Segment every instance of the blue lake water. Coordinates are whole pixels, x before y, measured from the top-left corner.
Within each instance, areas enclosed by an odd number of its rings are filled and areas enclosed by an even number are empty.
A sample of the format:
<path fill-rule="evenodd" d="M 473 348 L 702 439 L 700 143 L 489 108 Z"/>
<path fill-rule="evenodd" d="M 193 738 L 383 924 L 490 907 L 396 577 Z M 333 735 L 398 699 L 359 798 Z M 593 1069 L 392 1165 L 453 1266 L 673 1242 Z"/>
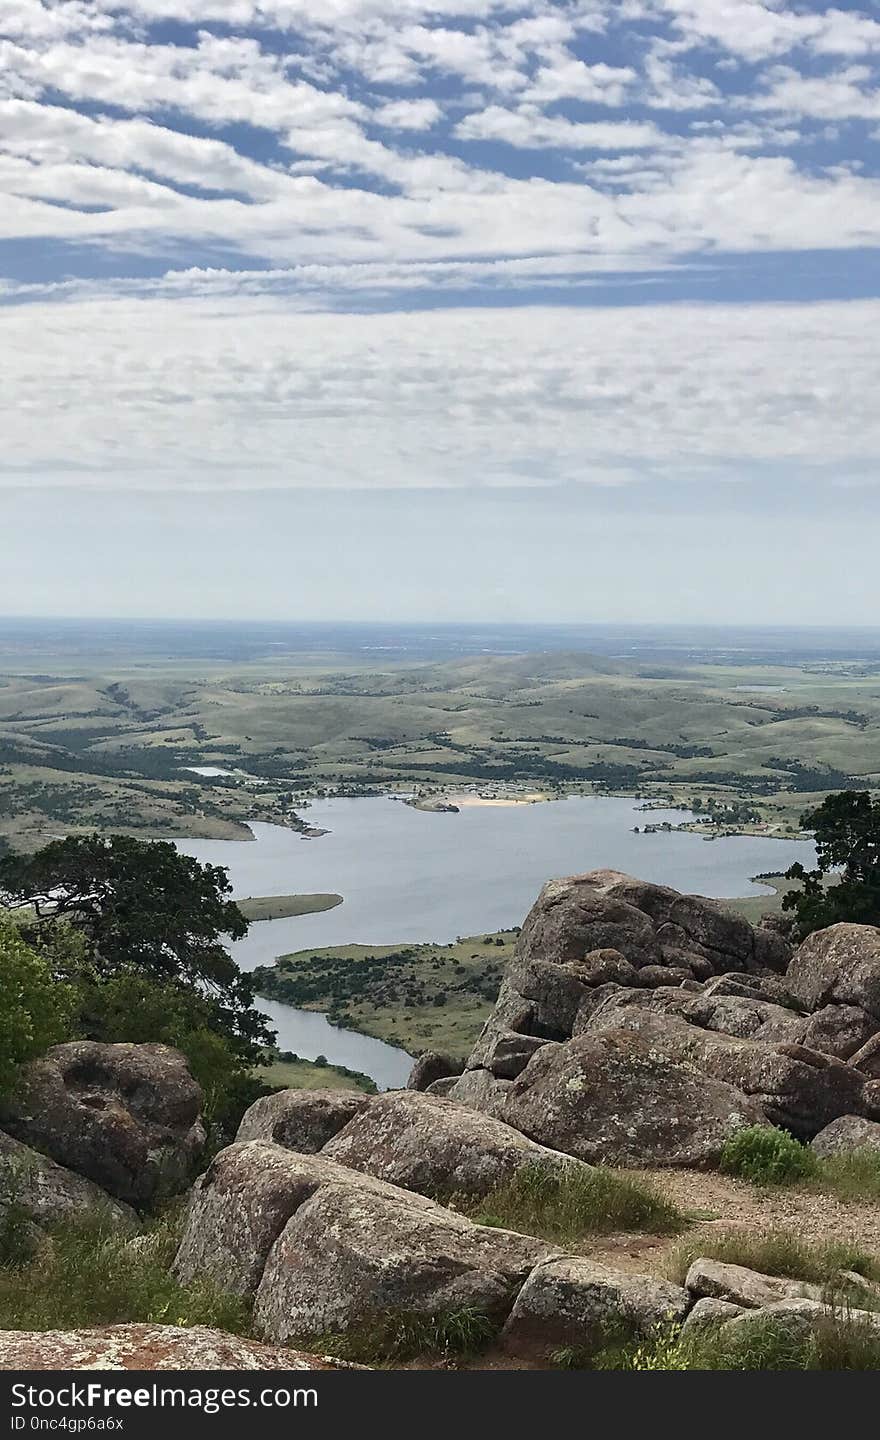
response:
<path fill-rule="evenodd" d="M 612 797 L 577 797 L 532 805 L 463 807 L 458 814 L 421 812 L 393 798 L 322 800 L 303 812 L 311 825 L 331 832 L 311 840 L 283 827 L 254 823 L 254 841 L 179 841 L 179 848 L 202 861 L 227 866 L 236 897 L 334 891 L 344 896 L 344 904 L 322 913 L 253 924 L 247 938 L 232 947 L 236 960 L 246 970 L 291 951 L 350 943 L 440 942 L 521 923 L 543 883 L 550 878 L 602 867 L 617 869 L 686 891 L 721 898 L 760 894 L 768 889 L 749 880 L 756 873 L 783 870 L 798 858 L 809 865 L 815 853 L 810 842 L 741 835 L 710 840 L 688 833 L 633 834 L 635 825 L 679 823 L 685 811 L 642 811 L 635 800 Z M 278 1029 L 280 1046 L 311 1060 L 322 1053 L 330 1060 L 370 1074 L 384 1087 L 404 1082 L 410 1058 L 381 1042 L 330 1026 L 323 1016 L 262 1001 Z"/>

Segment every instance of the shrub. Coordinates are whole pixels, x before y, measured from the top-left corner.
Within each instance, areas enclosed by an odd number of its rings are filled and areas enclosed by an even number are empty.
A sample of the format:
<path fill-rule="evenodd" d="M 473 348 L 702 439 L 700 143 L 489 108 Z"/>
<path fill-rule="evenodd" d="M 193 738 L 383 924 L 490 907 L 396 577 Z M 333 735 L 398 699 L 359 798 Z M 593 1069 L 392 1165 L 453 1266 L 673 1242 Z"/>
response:
<path fill-rule="evenodd" d="M 801 1144 L 785 1131 L 774 1127 L 750 1126 L 738 1131 L 726 1141 L 721 1154 L 720 1166 L 724 1172 L 761 1185 L 775 1185 L 788 1184 L 813 1176 L 817 1167 L 817 1159 L 811 1150 Z"/>
<path fill-rule="evenodd" d="M 72 998 L 68 987 L 55 981 L 49 963 L 26 944 L 12 918 L 4 911 L 0 911 L 0 1095 L 14 1087 L 20 1065 L 44 1051 L 49 1046 L 67 1037 Z"/>
<path fill-rule="evenodd" d="M 561 1242 L 573 1243 L 583 1236 L 621 1229 L 642 1230 L 658 1233 L 677 1233 L 685 1226 L 681 1212 L 649 1185 L 603 1167 L 583 1167 L 536 1163 L 525 1167 L 477 1204 L 468 1207 L 471 1217 L 479 1223 L 499 1226 Z"/>

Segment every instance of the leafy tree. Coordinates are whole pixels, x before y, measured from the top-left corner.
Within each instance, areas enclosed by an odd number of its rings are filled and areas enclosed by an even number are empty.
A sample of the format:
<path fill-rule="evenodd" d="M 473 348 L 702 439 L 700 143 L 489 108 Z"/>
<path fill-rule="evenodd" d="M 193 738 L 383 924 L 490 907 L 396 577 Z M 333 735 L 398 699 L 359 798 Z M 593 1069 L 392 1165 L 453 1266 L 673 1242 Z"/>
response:
<path fill-rule="evenodd" d="M 178 994 L 188 990 L 204 1000 L 207 1025 L 228 1040 L 239 1059 L 255 1064 L 272 1035 L 263 1016 L 253 1008 L 254 988 L 250 977 L 241 972 L 225 948 L 225 940 L 243 938 L 249 924 L 233 901 L 226 869 L 197 862 L 166 842 L 143 842 L 122 835 L 93 835 L 56 840 L 33 855 L 11 854 L 0 858 L 0 903 L 27 912 L 25 927 L 28 941 L 48 955 L 58 946 L 59 922 L 79 933 L 84 949 L 81 971 L 87 989 L 121 976 L 141 976 Z M 69 943 L 59 970 L 69 974 L 71 960 Z"/>
<path fill-rule="evenodd" d="M 72 998 L 70 988 L 58 983 L 47 960 L 32 949 L 25 941 L 11 916 L 0 910 L 0 1093 L 8 1092 L 14 1085 L 19 1066 L 68 1036 Z"/>
<path fill-rule="evenodd" d="M 819 806 L 801 816 L 800 827 L 814 833 L 817 852 L 817 867 L 809 872 L 798 862 L 786 872 L 786 878 L 800 880 L 801 888 L 787 893 L 782 901 L 784 909 L 794 911 L 797 928 L 802 936 L 841 921 L 880 925 L 880 798 L 874 800 L 868 791 L 846 791 L 829 795 Z M 833 873 L 839 874 L 839 883 L 825 884 L 827 877 Z"/>

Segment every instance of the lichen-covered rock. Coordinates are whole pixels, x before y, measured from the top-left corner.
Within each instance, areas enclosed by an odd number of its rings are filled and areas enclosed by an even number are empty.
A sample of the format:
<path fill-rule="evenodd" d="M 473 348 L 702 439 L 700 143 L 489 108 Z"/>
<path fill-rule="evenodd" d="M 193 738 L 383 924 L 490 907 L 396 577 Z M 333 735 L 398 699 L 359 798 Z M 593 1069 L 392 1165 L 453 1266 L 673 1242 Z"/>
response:
<path fill-rule="evenodd" d="M 542 1242 L 504 1230 L 474 1225 L 463 1217 L 433 1204 L 415 1208 L 412 1195 L 386 1187 L 384 1191 L 348 1184 L 325 1184 L 292 1216 L 270 1252 L 255 1301 L 255 1322 L 260 1335 L 276 1343 L 356 1329 L 390 1313 L 434 1315 L 468 1308 L 503 1322 L 524 1280 L 535 1265 L 555 1252 Z"/>
<path fill-rule="evenodd" d="M 24 1066 L 16 1092 L 0 1106 L 0 1125 L 5 1131 L 66 1167 L 90 1179 L 117 1198 L 136 1206 L 146 1206 L 157 1196 L 185 1186 L 206 1138 L 200 1118 L 202 1095 L 181 1052 L 159 1044 L 105 1044 L 79 1040 L 52 1047 L 43 1058 Z"/>
<path fill-rule="evenodd" d="M 681 1334 L 683 1338 L 692 1339 L 709 1331 L 716 1330 L 722 1323 L 743 1313 L 743 1307 L 726 1300 L 705 1297 L 697 1300 L 687 1315 L 682 1325 Z"/>
<path fill-rule="evenodd" d="M 792 995 L 812 1012 L 827 1004 L 856 1006 L 880 1023 L 880 928 L 866 925 L 840 923 L 811 934 L 796 951 L 786 973 L 786 984 Z"/>
<path fill-rule="evenodd" d="M 865 1149 L 875 1152 L 880 1160 L 880 1123 L 855 1115 L 845 1115 L 834 1120 L 817 1134 L 811 1142 L 811 1147 L 818 1156 L 823 1157 L 846 1154 Z"/>
<path fill-rule="evenodd" d="M 725 1141 L 741 1127 L 764 1122 L 761 1108 L 731 1084 L 709 1078 L 693 1066 L 669 1058 L 633 1034 L 623 1031 L 581 1036 L 566 1043 L 543 1047 L 490 1111 L 539 1143 L 592 1163 L 603 1162 L 622 1165 L 707 1166 L 717 1161 Z"/>
<path fill-rule="evenodd" d="M 536 1164 L 587 1170 L 581 1163 L 538 1144 L 504 1123 L 451 1100 L 417 1092 L 390 1092 L 380 1097 L 325 1146 L 322 1154 L 340 1163 L 406 1189 L 436 1198 L 453 1196 L 482 1197 L 525 1167 Z"/>
<path fill-rule="evenodd" d="M 439 1080 L 458 1076 L 463 1068 L 462 1062 L 453 1060 L 450 1056 L 436 1051 L 425 1051 L 416 1060 L 407 1082 L 407 1089 L 418 1091 L 427 1091 L 432 1084 Z"/>
<path fill-rule="evenodd" d="M 785 1300 L 756 1309 L 744 1309 L 741 1314 L 725 1322 L 720 1328 L 719 1334 L 723 1339 L 747 1343 L 750 1330 L 764 1328 L 769 1322 L 782 1329 L 793 1338 L 807 1339 L 818 1326 L 833 1318 L 880 1331 L 880 1313 L 848 1308 L 843 1314 L 835 1312 L 821 1301 L 807 1298 Z"/>
<path fill-rule="evenodd" d="M 325 1156 L 297 1154 L 267 1140 L 234 1144 L 219 1153 L 192 1189 L 180 1245 L 174 1263 L 174 1274 L 184 1283 L 205 1279 L 226 1292 L 247 1296 L 255 1292 L 271 1247 L 294 1212 L 324 1184 L 352 1185 L 361 1189 L 382 1188 L 381 1182 L 343 1167 Z M 408 1197 L 413 1206 L 430 1205 L 417 1194 Z"/>
<path fill-rule="evenodd" d="M 612 997 L 587 1021 L 586 1034 L 596 1035 L 609 1030 L 637 1033 L 656 1054 L 690 1065 L 707 1076 L 735 1087 L 760 1107 L 760 1112 L 772 1123 L 788 1128 L 801 1138 L 808 1139 L 839 1115 L 863 1111 L 865 1076 L 835 1058 L 795 1044 L 771 1045 L 697 1027 L 674 1015 L 654 1013 L 638 1005 L 625 1003 L 630 992 L 620 992 L 620 998 Z"/>
<path fill-rule="evenodd" d="M 679 1286 L 650 1276 L 617 1271 L 582 1257 L 558 1257 L 535 1267 L 517 1297 L 503 1331 L 503 1341 L 509 1350 L 550 1351 L 564 1346 L 589 1347 L 602 1343 L 603 1338 L 626 1332 L 647 1335 L 661 1324 L 682 1321 L 690 1302 L 687 1292 Z"/>
<path fill-rule="evenodd" d="M 185 1328 L 155 1324 L 127 1324 L 96 1329 L 38 1332 L 0 1331 L 0 1371 L 64 1371 L 97 1370 L 146 1371 L 306 1371 L 347 1369 L 343 1363 L 293 1350 L 270 1346 L 200 1326 Z"/>
<path fill-rule="evenodd" d="M 268 1140 L 300 1153 L 316 1153 L 356 1115 L 362 1112 L 374 1097 L 355 1090 L 306 1090 L 289 1089 L 259 1098 L 244 1114 L 235 1141 Z"/>
<path fill-rule="evenodd" d="M 0 1220 L 12 1204 L 39 1228 L 71 1221 L 95 1221 L 119 1230 L 131 1230 L 137 1225 L 137 1215 L 132 1208 L 113 1198 L 92 1181 L 64 1167 L 7 1134 L 0 1132 Z"/>
<path fill-rule="evenodd" d="M 685 1282 L 686 1290 L 693 1296 L 727 1301 L 743 1308 L 760 1308 L 786 1300 L 810 1299 L 822 1300 L 822 1287 L 805 1281 L 768 1275 L 737 1265 L 699 1257 L 690 1265 Z"/>

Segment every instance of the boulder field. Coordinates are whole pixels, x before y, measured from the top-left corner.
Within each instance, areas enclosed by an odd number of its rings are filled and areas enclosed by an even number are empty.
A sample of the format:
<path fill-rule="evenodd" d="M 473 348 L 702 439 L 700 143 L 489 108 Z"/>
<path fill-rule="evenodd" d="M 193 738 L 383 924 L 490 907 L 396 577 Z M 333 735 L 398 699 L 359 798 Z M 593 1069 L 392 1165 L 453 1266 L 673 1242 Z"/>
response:
<path fill-rule="evenodd" d="M 698 1258 L 683 1285 L 616 1270 L 532 1236 L 476 1223 L 455 1207 L 487 1196 L 529 1166 L 589 1179 L 593 1165 L 713 1167 L 729 1138 L 744 1126 L 781 1125 L 824 1155 L 880 1144 L 880 931 L 863 925 L 834 925 L 793 950 L 779 930 L 751 926 L 714 903 L 605 870 L 545 885 L 526 921 L 493 1012 L 463 1068 L 434 1053 L 418 1060 L 407 1089 L 373 1097 L 348 1092 L 286 1091 L 257 1101 L 244 1116 L 236 1142 L 215 1156 L 190 1192 L 174 1273 L 182 1283 L 207 1284 L 252 1301 L 259 1344 L 168 1327 L 126 1326 L 51 1339 L 70 1364 L 164 1367 L 241 1368 L 318 1368 L 323 1339 L 368 1327 L 383 1316 L 478 1312 L 488 1318 L 507 1353 L 530 1356 L 591 1342 L 619 1320 L 645 1336 L 662 1324 L 745 1326 L 770 1313 L 802 1333 L 828 1312 L 821 1292 L 810 1286 Z M 0 1168 L 27 1176 L 16 1196 L 35 1226 L 101 1208 L 111 1225 L 128 1228 L 164 1186 L 184 1188 L 203 1143 L 201 1096 L 181 1054 L 166 1047 L 76 1043 L 59 1046 L 25 1068 L 21 1090 L 0 1111 Z M 50 1337 L 6 1335 L 0 1348 L 0 1368 L 41 1366 Z"/>

